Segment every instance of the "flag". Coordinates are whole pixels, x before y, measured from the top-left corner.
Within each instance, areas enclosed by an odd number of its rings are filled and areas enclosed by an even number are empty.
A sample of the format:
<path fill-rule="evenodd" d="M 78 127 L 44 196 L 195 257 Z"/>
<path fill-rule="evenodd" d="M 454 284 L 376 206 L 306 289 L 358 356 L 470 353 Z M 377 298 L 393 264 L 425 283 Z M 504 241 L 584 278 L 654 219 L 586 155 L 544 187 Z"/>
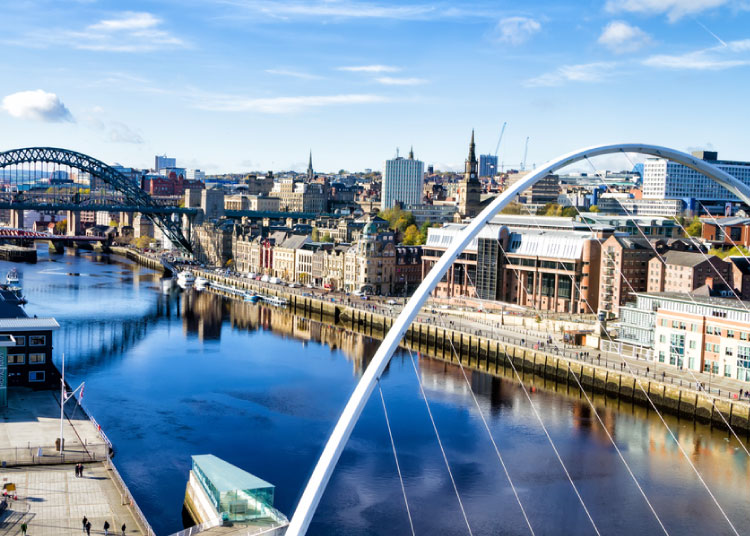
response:
<path fill-rule="evenodd" d="M 83 398 L 84 394 L 85 382 L 84 382 L 81 387 L 81 389 L 79 395 L 79 403 Z"/>

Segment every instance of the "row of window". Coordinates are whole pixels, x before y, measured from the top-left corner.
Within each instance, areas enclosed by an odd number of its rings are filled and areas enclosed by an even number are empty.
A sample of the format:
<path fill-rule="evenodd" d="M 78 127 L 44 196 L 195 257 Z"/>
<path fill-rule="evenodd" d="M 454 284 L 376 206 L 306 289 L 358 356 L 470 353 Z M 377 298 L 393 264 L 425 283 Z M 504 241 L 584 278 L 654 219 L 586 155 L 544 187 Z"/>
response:
<path fill-rule="evenodd" d="M 28 364 L 38 364 L 45 363 L 46 359 L 46 354 L 42 353 L 32 353 L 28 354 Z M 25 364 L 25 354 L 8 354 L 8 364 L 11 365 Z"/>
<path fill-rule="evenodd" d="M 28 371 L 28 382 L 44 382 L 46 378 L 45 375 L 45 371 Z M 14 373 L 15 372 L 9 372 L 8 377 L 19 376 L 23 373 L 18 372 Z"/>
<path fill-rule="evenodd" d="M 42 335 L 30 335 L 28 339 L 29 346 L 44 346 L 46 343 L 46 336 Z M 17 347 L 26 346 L 26 336 L 14 336 L 16 342 L 15 346 Z"/>

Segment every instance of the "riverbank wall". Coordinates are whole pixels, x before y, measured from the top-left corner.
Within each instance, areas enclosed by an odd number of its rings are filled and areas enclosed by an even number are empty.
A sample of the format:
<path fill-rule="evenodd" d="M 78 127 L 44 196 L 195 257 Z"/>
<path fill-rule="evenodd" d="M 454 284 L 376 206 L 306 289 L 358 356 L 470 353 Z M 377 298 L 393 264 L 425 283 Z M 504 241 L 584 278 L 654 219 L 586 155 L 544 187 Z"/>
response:
<path fill-rule="evenodd" d="M 729 425 L 737 432 L 750 436 L 750 404 L 697 391 L 688 382 L 662 381 L 652 376 L 632 373 L 619 363 L 602 364 L 592 359 L 588 362 L 517 345 L 508 341 L 489 338 L 439 326 L 415 322 L 408 329 L 401 343 L 402 347 L 449 363 L 460 364 L 467 368 L 518 381 L 516 375 L 532 375 L 568 388 L 572 385 L 577 388 L 577 379 L 588 391 L 724 429 Z M 320 297 L 302 296 L 284 287 L 264 286 L 253 280 L 231 278 L 208 271 L 200 270 L 201 275 L 209 280 L 223 285 L 287 299 L 289 311 L 293 314 L 340 327 L 377 339 L 382 340 L 395 321 L 395 318 Z M 165 270 L 158 261 L 126 248 L 112 248 L 123 250 L 128 258 L 157 270 Z M 209 287 L 212 291 L 232 299 L 241 299 L 235 294 Z"/>
<path fill-rule="evenodd" d="M 627 368 L 617 363 L 601 364 L 593 360 L 587 362 L 521 346 L 505 341 L 470 334 L 448 328 L 416 322 L 409 327 L 401 343 L 402 347 L 449 363 L 460 364 L 467 368 L 518 381 L 516 375 L 533 375 L 561 386 L 577 388 L 576 377 L 587 391 L 604 395 L 720 428 L 726 428 L 729 423 L 734 430 L 750 436 L 750 405 L 744 402 L 722 398 L 695 391 L 691 385 L 661 381 L 653 376 L 630 373 Z M 204 277 L 222 284 L 286 299 L 290 313 L 314 320 L 327 323 L 382 340 L 395 321 L 392 317 L 315 297 L 301 296 L 282 287 L 276 288 L 261 286 L 253 281 L 232 279 L 208 272 L 202 272 Z M 216 289 L 211 290 L 234 299 L 238 296 Z"/>
<path fill-rule="evenodd" d="M 118 246 L 112 246 L 108 249 L 113 253 L 123 256 L 141 265 L 157 271 L 163 272 L 167 271 L 166 267 L 158 260 L 132 249 Z"/>

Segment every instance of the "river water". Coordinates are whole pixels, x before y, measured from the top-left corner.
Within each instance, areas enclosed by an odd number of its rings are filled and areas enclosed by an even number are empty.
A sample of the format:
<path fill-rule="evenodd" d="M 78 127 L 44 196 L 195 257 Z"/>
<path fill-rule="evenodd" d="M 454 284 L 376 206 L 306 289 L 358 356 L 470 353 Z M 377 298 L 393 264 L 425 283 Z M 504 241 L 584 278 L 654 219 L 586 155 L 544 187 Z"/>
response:
<path fill-rule="evenodd" d="M 378 341 L 271 309 L 225 300 L 209 293 L 161 293 L 160 275 L 124 259 L 88 253 L 51 255 L 41 246 L 37 265 L 19 265 L 29 314 L 56 317 L 62 328 L 55 336 L 56 361 L 65 353 L 67 378 L 73 387 L 85 380 L 85 402 L 116 446 L 115 463 L 159 536 L 183 529 L 181 512 L 191 455 L 212 453 L 276 485 L 275 506 L 289 516 L 335 421 Z M 534 413 L 536 408 L 601 534 L 661 534 L 660 526 L 585 400 L 573 389 L 561 393 L 537 379 L 531 405 L 517 382 L 470 371 L 470 382 L 536 534 L 564 535 L 596 534 Z M 420 376 L 473 534 L 530 534 L 459 368 L 415 355 Z M 597 397 L 594 404 L 669 534 L 733 534 L 732 529 L 658 417 L 632 405 Z M 380 400 L 376 390 L 345 449 L 308 534 L 323 535 L 387 535 L 411 533 Z M 409 355 L 403 352 L 395 356 L 381 382 L 417 535 L 469 534 L 433 430 Z M 724 432 L 665 417 L 692 462 L 740 534 L 750 534 L 750 463 L 744 450 Z M 11 265 L 0 261 L 2 276 Z"/>

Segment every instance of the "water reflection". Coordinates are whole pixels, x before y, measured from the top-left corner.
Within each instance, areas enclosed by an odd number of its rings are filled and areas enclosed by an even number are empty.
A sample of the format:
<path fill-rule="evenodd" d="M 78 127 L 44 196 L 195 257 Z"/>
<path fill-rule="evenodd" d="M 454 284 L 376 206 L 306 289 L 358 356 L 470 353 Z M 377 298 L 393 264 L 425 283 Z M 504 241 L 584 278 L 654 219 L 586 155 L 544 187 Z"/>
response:
<path fill-rule="evenodd" d="M 159 535 L 178 530 L 190 454 L 213 453 L 277 485 L 276 504 L 289 514 L 334 422 L 378 342 L 356 333 L 291 315 L 287 311 L 223 299 L 209 293 L 163 291 L 160 275 L 129 262 L 90 253 L 49 257 L 41 251 L 37 266 L 20 266 L 30 314 L 56 316 L 62 327 L 55 340 L 56 356 L 65 351 L 73 382 L 87 381 L 87 402 L 116 444 L 118 465 Z M 605 534 L 658 533 L 659 529 L 587 403 L 574 388 L 525 375 L 533 400 L 600 527 Z M 517 381 L 467 369 L 468 377 L 538 534 L 588 534 L 592 531 Z M 526 534 L 525 526 L 475 408 L 469 388 L 458 366 L 419 356 L 419 369 L 475 534 Z M 596 409 L 672 534 L 730 534 L 727 526 L 658 418 L 642 407 L 594 395 Z M 328 488 L 309 534 L 399 534 L 409 531 L 380 404 L 368 404 Z M 466 532 L 417 385 L 408 354 L 397 353 L 382 383 L 418 534 L 462 534 Z M 724 432 L 665 417 L 741 533 L 750 522 L 747 506 L 750 477 L 747 455 Z"/>

